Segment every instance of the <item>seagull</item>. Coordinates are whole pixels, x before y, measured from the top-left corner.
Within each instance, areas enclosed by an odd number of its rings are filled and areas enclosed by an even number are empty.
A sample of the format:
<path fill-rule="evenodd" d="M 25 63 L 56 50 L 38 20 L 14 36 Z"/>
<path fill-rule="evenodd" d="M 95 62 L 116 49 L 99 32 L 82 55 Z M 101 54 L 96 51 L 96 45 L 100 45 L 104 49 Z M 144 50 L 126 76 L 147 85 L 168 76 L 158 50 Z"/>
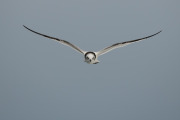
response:
<path fill-rule="evenodd" d="M 99 60 L 98 62 L 98 57 L 117 48 L 125 46 L 130 44 L 136 42 L 152 37 L 160 33 L 161 31 L 162 33 L 162 30 L 152 35 L 145 37 L 133 40 L 122 42 L 114 44 L 101 50 L 97 52 L 87 51 L 85 51 L 74 45 L 69 42 L 68 41 L 53 37 L 43 34 L 40 33 L 33 30 L 29 28 L 24 25 L 22 26 L 24 27 L 28 30 L 39 35 L 46 37 L 50 39 L 56 40 L 56 41 L 60 42 L 60 43 L 70 47 L 77 51 L 78 52 L 84 55 L 85 62 L 89 64 L 96 64 L 100 62 Z"/>

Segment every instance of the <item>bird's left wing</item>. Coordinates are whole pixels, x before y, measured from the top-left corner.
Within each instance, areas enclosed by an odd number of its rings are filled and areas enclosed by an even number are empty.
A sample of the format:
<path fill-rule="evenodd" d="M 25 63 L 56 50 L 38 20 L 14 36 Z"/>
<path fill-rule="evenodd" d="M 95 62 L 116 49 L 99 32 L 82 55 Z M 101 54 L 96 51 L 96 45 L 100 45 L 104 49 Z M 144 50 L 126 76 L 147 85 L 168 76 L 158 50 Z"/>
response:
<path fill-rule="evenodd" d="M 152 35 L 138 39 L 134 40 L 127 41 L 119 43 L 114 44 L 101 50 L 95 53 L 99 56 L 102 55 L 114 49 L 125 46 L 126 45 L 130 44 L 134 42 L 140 41 L 154 36 L 160 33 L 161 31 L 158 32 Z"/>
<path fill-rule="evenodd" d="M 85 51 L 82 50 L 78 47 L 74 45 L 67 41 L 57 38 L 46 35 L 40 33 L 30 29 L 30 28 L 27 27 L 23 25 L 25 28 L 32 32 L 37 34 L 48 38 L 53 39 L 60 42 L 61 43 L 70 47 L 83 54 L 85 54 Z"/>

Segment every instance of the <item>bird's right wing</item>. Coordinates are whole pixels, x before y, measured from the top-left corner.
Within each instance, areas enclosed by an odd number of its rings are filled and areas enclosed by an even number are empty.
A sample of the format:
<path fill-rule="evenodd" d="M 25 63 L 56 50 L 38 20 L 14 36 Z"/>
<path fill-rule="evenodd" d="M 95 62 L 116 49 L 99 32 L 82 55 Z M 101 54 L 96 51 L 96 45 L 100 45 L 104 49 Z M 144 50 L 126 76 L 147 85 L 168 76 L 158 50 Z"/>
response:
<path fill-rule="evenodd" d="M 156 35 L 160 33 L 161 31 L 158 32 L 152 35 L 138 39 L 134 40 L 127 41 L 119 43 L 114 44 L 101 50 L 95 53 L 99 56 L 102 55 L 114 49 L 125 46 L 126 45 L 139 41 L 149 38 Z"/>
<path fill-rule="evenodd" d="M 26 29 L 32 32 L 42 36 L 46 37 L 50 39 L 53 39 L 60 42 L 61 43 L 70 47 L 83 54 L 85 54 L 85 51 L 82 50 L 78 47 L 74 45 L 67 41 L 57 38 L 46 35 L 40 33 L 30 29 L 30 28 L 27 27 L 23 25 Z"/>

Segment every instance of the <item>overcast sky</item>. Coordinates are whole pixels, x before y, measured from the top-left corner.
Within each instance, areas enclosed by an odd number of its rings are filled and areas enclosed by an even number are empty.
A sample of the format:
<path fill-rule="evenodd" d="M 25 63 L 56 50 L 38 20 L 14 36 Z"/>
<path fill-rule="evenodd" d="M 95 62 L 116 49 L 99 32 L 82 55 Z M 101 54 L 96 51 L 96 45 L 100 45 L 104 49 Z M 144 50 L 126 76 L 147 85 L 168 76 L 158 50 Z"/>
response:
<path fill-rule="evenodd" d="M 180 0 L 0 0 L 0 99 L 0 120 L 180 120 L 180 41 L 179 37 L 180 31 Z M 147 36 L 163 30 L 160 34 L 149 39 L 114 50 L 100 57 L 100 63 L 95 65 L 85 63 L 82 55 L 72 49 L 57 42 L 37 35 L 25 29 L 22 25 L 25 25 L 34 30 L 48 35 L 66 40 L 74 44 L 87 51 L 97 51 L 103 48 L 118 42 L 122 42 Z"/>

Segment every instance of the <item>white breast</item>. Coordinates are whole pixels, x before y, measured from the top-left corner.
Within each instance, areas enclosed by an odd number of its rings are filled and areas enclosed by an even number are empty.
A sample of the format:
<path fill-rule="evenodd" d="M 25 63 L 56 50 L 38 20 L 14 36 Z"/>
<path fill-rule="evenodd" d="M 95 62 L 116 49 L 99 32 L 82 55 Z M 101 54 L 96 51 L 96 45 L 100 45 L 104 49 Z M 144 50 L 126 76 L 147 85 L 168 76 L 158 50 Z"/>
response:
<path fill-rule="evenodd" d="M 94 56 L 94 54 L 90 53 L 86 55 L 88 56 L 88 58 L 92 59 Z"/>

